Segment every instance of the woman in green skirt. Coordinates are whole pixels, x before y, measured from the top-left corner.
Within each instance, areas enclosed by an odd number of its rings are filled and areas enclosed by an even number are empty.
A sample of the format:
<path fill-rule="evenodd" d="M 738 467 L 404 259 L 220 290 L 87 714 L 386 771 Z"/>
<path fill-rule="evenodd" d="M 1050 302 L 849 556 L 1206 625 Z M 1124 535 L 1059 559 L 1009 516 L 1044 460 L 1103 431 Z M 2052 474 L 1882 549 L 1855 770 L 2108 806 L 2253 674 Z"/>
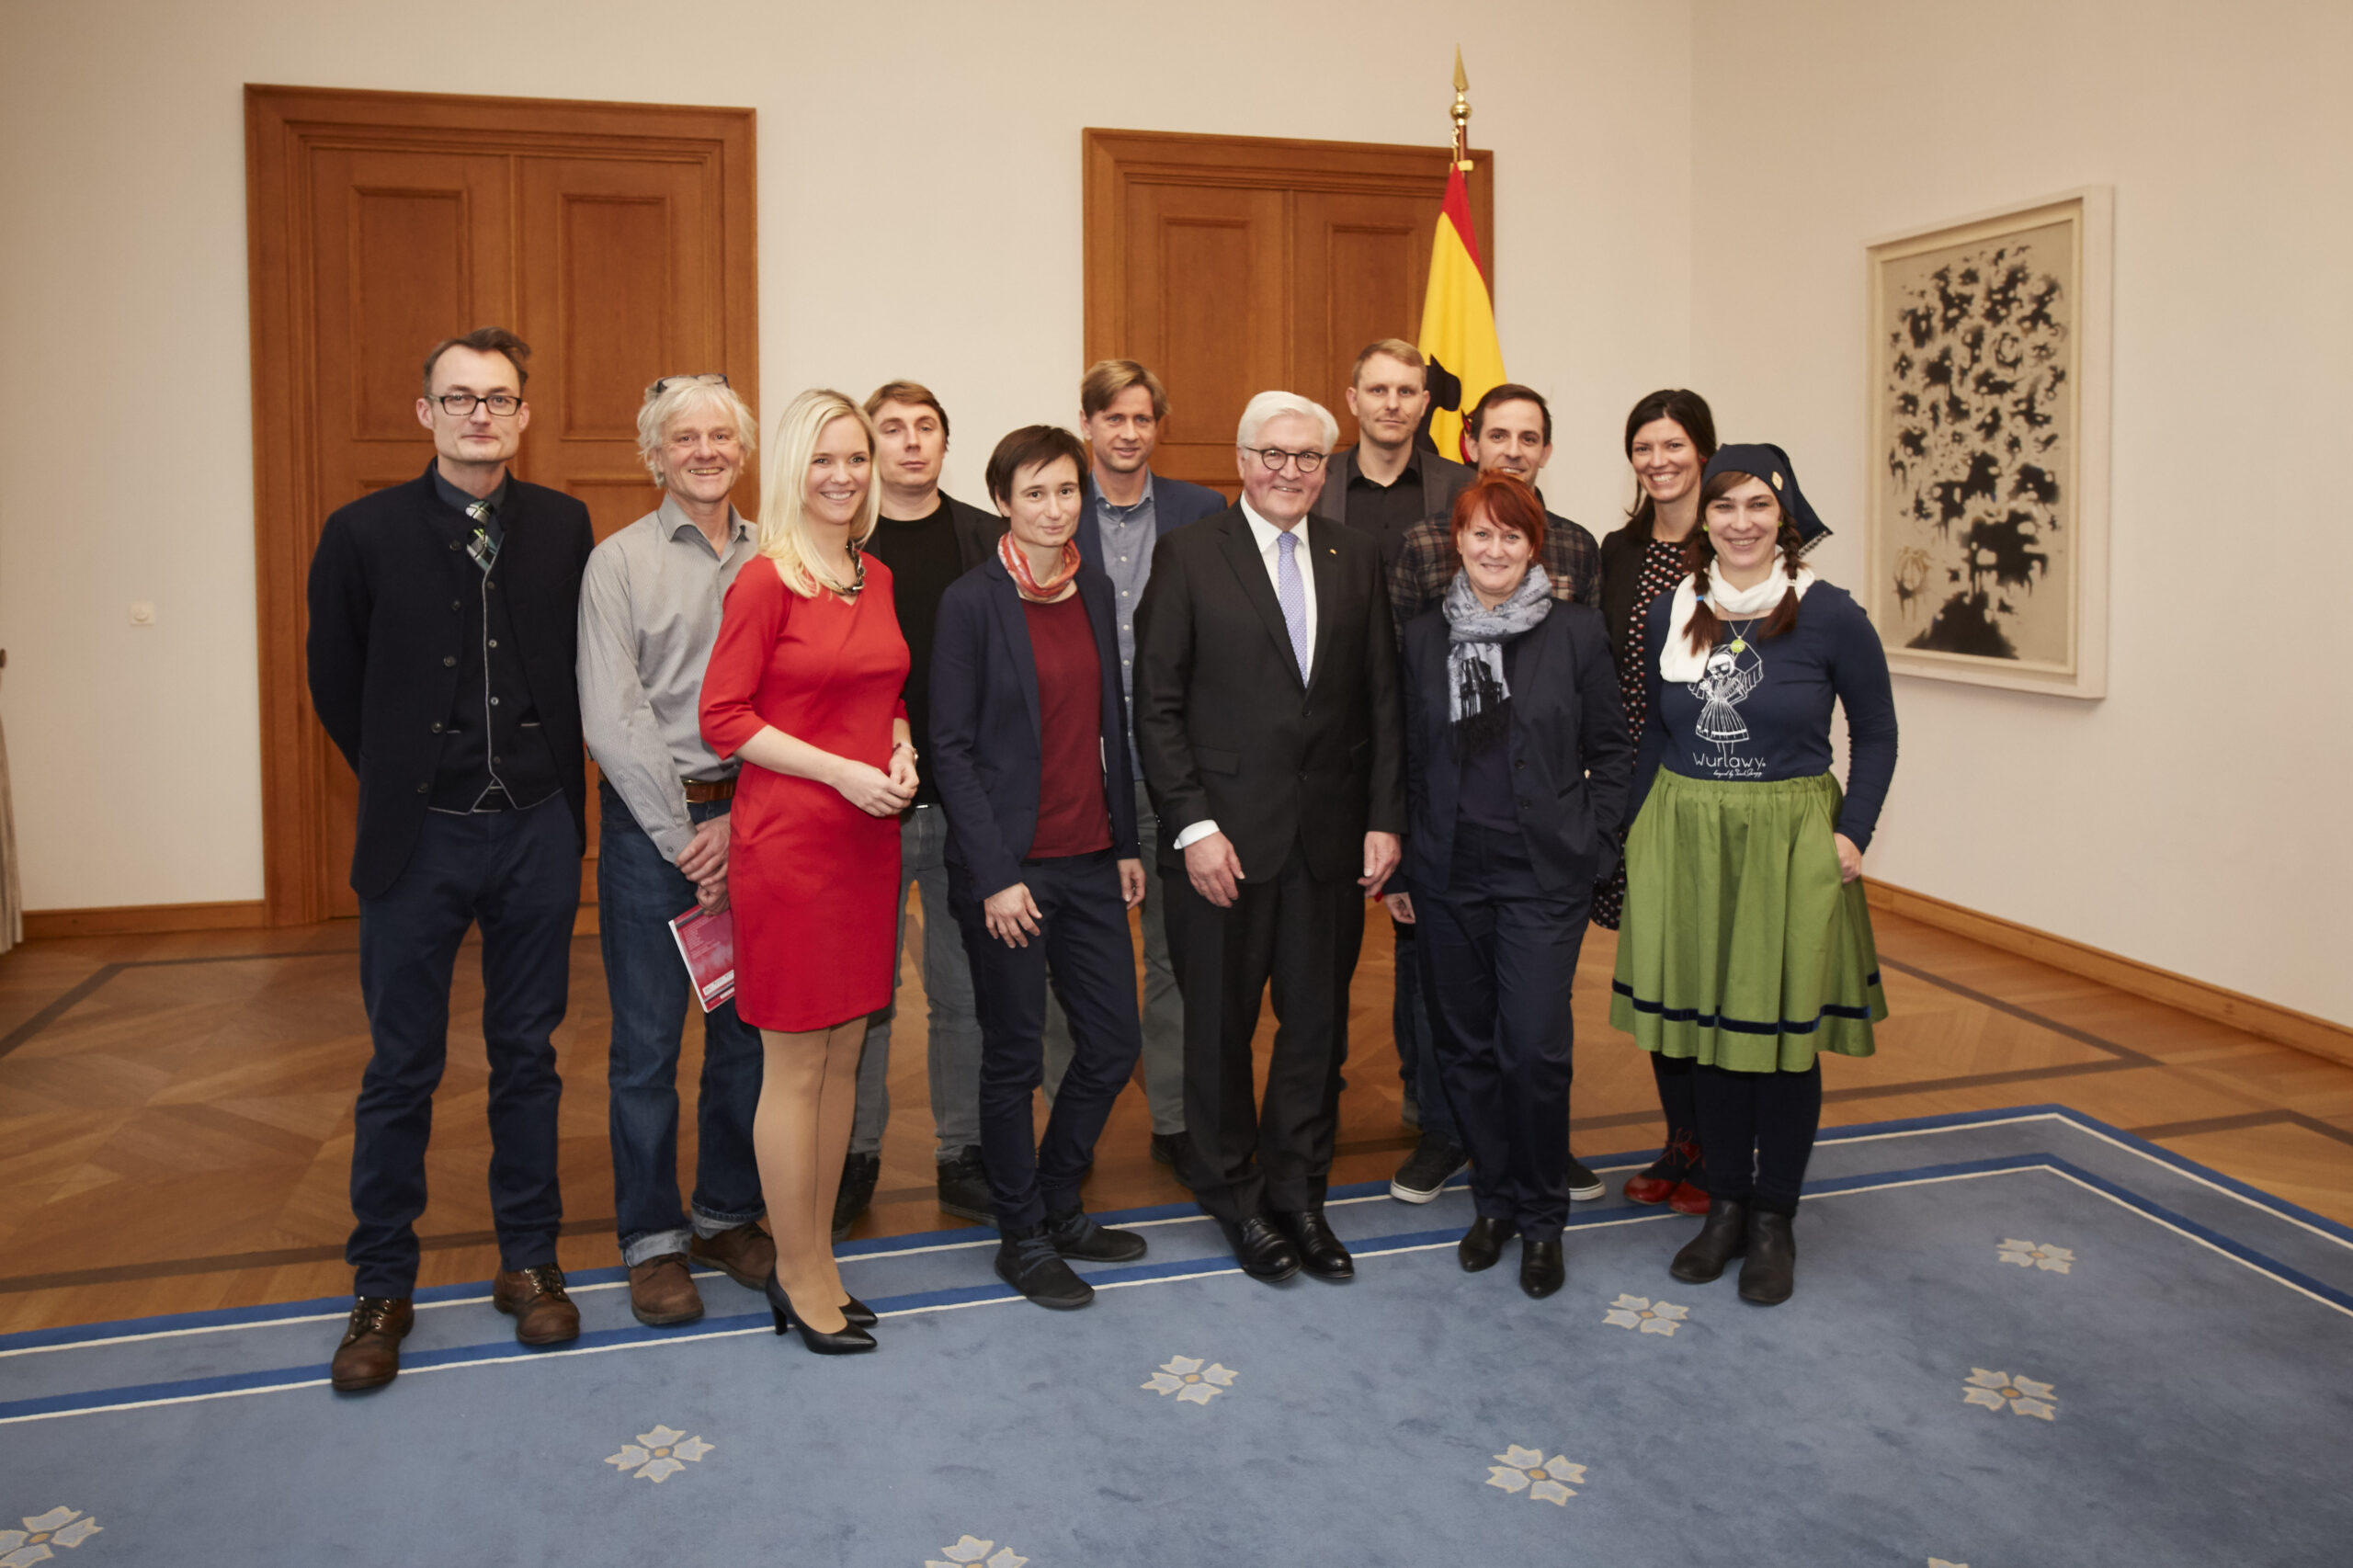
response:
<path fill-rule="evenodd" d="M 1785 452 L 1769 445 L 1730 445 L 1708 461 L 1685 581 L 1651 603 L 1644 646 L 1655 651 L 1626 858 L 1628 887 L 1613 986 L 1612 1020 L 1647 1051 L 1694 1061 L 1695 1108 L 1709 1164 L 1710 1208 L 1699 1235 L 1675 1256 L 1670 1272 L 1695 1284 L 1717 1279 L 1731 1258 L 1742 1256 L 1741 1298 L 1769 1306 L 1794 1290 L 1793 1218 L 1821 1115 L 1820 1052 L 1870 1055 L 1873 1022 L 1887 1017 L 1859 870 L 1895 766 L 1897 731 L 1887 665 L 1876 632 L 1855 600 L 1801 564 L 1802 552 L 1828 532 L 1803 497 Z M 1830 773 L 1833 705 L 1845 708 L 1850 744 L 1847 790 Z"/>

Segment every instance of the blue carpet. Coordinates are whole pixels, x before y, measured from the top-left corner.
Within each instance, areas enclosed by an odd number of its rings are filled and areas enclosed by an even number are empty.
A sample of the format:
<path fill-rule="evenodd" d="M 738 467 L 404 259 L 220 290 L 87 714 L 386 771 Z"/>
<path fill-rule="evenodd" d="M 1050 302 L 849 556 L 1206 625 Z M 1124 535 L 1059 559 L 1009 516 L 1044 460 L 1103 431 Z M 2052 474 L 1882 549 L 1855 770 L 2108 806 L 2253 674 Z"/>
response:
<path fill-rule="evenodd" d="M 1417 1209 L 1368 1187 L 1336 1195 L 1330 1216 L 1360 1261 L 1353 1285 L 1246 1280 L 1190 1206 L 1136 1212 L 1154 1250 L 1144 1265 L 1090 1273 L 1102 1294 L 1086 1312 L 1051 1314 L 1012 1299 L 988 1269 L 993 1239 L 967 1230 L 846 1246 L 847 1284 L 885 1315 L 876 1355 L 824 1360 L 772 1335 L 756 1293 L 705 1277 L 709 1318 L 684 1330 L 647 1331 L 631 1321 L 618 1270 L 574 1278 L 587 1330 L 575 1346 L 524 1353 L 477 1285 L 425 1296 L 398 1382 L 368 1397 L 335 1397 L 323 1381 L 347 1301 L 326 1301 L 0 1337 L 0 1568 L 180 1563 L 747 1563 L 867 1568 L 1256 1564 L 1967 1564 L 1971 1568 L 2345 1563 L 2353 1550 L 2353 1232 L 2055 1106 L 1840 1129 L 1824 1135 L 1801 1216 L 1799 1295 L 1770 1312 L 1670 1278 L 1665 1263 L 1698 1221 L 1610 1200 L 1575 1210 L 1566 1290 L 1541 1303 L 1518 1293 L 1513 1264 L 1465 1277 L 1451 1254 L 1470 1208 L 1459 1187 Z"/>

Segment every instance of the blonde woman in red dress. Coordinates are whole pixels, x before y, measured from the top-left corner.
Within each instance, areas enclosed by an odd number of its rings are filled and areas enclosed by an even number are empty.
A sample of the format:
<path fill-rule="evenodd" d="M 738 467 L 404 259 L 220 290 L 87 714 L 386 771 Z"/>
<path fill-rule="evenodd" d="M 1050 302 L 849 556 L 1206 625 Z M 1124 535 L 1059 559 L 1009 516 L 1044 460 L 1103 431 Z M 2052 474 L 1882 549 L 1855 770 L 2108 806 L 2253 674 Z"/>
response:
<path fill-rule="evenodd" d="M 730 590 L 701 693 L 701 732 L 720 756 L 743 761 L 732 822 L 727 892 L 734 913 L 737 1013 L 762 1031 L 766 1060 L 753 1136 L 778 1261 L 767 1288 L 779 1335 L 797 1325 L 809 1349 L 826 1354 L 873 1349 L 872 1313 L 845 1291 L 831 1249 L 831 1218 L 855 1112 L 856 1077 L 867 1017 L 892 998 L 901 813 L 916 790 L 915 757 L 902 695 L 910 655 L 898 628 L 888 568 L 861 551 L 878 518 L 874 431 L 861 410 L 836 392 L 804 392 L 785 409 L 771 442 L 757 536 L 763 560 L 747 563 Z"/>

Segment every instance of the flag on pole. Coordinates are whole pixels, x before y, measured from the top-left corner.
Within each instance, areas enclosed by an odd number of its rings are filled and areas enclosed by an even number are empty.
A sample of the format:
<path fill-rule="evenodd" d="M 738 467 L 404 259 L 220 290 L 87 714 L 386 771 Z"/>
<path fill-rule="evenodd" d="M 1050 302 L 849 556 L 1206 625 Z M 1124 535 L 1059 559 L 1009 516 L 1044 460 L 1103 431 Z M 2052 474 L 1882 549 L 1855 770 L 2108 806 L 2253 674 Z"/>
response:
<path fill-rule="evenodd" d="M 1462 169 L 1451 166 L 1440 217 L 1438 221 L 1417 348 L 1461 383 L 1459 410 L 1431 410 L 1430 434 L 1440 453 L 1460 455 L 1464 461 L 1473 460 L 1462 445 L 1463 415 L 1490 389 L 1506 380 L 1488 288 L 1477 249 Z"/>

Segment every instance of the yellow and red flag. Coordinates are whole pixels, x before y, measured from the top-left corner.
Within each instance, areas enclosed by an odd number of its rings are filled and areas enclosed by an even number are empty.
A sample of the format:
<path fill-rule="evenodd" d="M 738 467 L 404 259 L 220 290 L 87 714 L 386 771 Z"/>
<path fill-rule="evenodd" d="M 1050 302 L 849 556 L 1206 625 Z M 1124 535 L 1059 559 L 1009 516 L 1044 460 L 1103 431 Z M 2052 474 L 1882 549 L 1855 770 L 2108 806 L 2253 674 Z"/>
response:
<path fill-rule="evenodd" d="M 1469 410 L 1485 392 L 1506 380 L 1489 290 L 1478 252 L 1461 168 L 1450 168 L 1442 210 L 1437 226 L 1417 347 L 1461 382 L 1461 410 Z M 1462 414 L 1452 410 L 1433 410 L 1430 424 L 1431 437 L 1441 453 L 1459 453 L 1466 463 L 1473 460 L 1462 444 Z"/>

